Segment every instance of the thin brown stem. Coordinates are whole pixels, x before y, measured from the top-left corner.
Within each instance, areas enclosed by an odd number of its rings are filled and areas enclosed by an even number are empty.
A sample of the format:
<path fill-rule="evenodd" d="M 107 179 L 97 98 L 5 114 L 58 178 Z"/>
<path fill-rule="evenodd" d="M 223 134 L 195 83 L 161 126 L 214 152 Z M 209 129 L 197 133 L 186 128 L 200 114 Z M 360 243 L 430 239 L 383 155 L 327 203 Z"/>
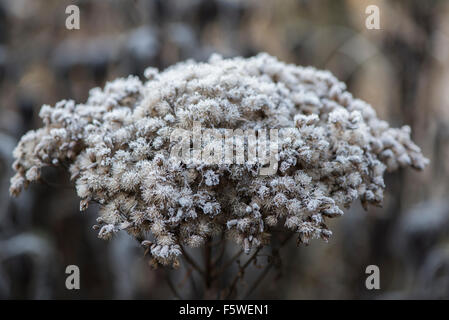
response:
<path fill-rule="evenodd" d="M 258 247 L 251 257 L 247 260 L 243 266 L 241 266 L 239 271 L 234 278 L 230 286 L 226 299 L 229 299 L 234 291 L 236 287 L 238 280 L 243 277 L 245 270 L 250 264 L 253 260 L 254 261 L 257 256 L 257 255 L 262 248 L 263 247 Z"/>
<path fill-rule="evenodd" d="M 42 176 L 39 178 L 39 182 L 51 188 L 60 189 L 73 189 L 74 187 L 75 186 L 68 184 L 70 185 L 55 183 L 56 182 L 51 182 L 47 180 L 43 177 Z"/>
<path fill-rule="evenodd" d="M 182 300 L 182 298 L 176 288 L 171 279 L 169 275 L 169 272 L 165 269 L 164 268 L 165 272 L 165 279 L 170 289 L 174 295 L 177 299 Z"/>
<path fill-rule="evenodd" d="M 258 277 L 254 282 L 247 292 L 244 297 L 244 299 L 248 298 L 251 294 L 257 287 L 262 281 L 269 272 L 273 266 L 273 264 L 271 261 L 264 269 Z"/>
<path fill-rule="evenodd" d="M 181 247 L 182 255 L 186 262 L 190 264 L 193 268 L 203 276 L 204 276 L 205 273 L 198 265 L 190 256 L 183 247 L 184 246 L 179 246 Z"/>
<path fill-rule="evenodd" d="M 280 246 L 278 249 L 282 248 L 293 236 L 296 233 L 292 232 L 285 238 L 285 239 L 281 241 Z"/>
<path fill-rule="evenodd" d="M 248 290 L 244 297 L 244 299 L 248 298 L 254 291 L 267 275 L 276 262 L 276 258 L 279 259 L 279 251 L 291 238 L 294 234 L 295 233 L 290 233 L 285 239 L 281 241 L 280 245 L 277 249 L 273 249 L 273 252 L 270 258 L 268 265 L 266 265 L 264 269 L 261 273 L 253 283 L 251 287 Z"/>
<path fill-rule="evenodd" d="M 205 272 L 204 279 L 206 289 L 208 289 L 211 287 L 212 279 L 212 257 L 211 259 L 212 253 L 212 248 L 210 239 L 209 238 L 206 242 L 205 246 L 204 255 Z"/>
<path fill-rule="evenodd" d="M 222 240 L 222 245 L 219 254 L 213 260 L 212 264 L 215 266 L 220 262 L 223 257 L 226 250 L 226 241 L 224 240 Z"/>
<path fill-rule="evenodd" d="M 224 271 L 234 263 L 240 256 L 243 252 L 243 250 L 241 249 L 225 263 L 223 265 L 213 276 L 215 278 L 219 277 Z"/>
<path fill-rule="evenodd" d="M 182 288 L 184 286 L 188 279 L 192 277 L 192 275 L 193 269 L 190 267 L 188 267 L 184 276 L 182 280 L 180 281 L 179 286 Z"/>
<path fill-rule="evenodd" d="M 272 259 L 259 276 L 254 284 L 250 288 L 245 296 L 247 296 L 252 293 L 253 290 L 257 288 L 258 285 L 268 273 L 273 265 L 280 249 L 290 240 L 294 233 L 290 233 L 288 236 L 281 241 L 279 246 L 277 249 L 273 250 Z M 257 258 L 258 254 L 262 247 L 259 247 L 240 269 L 236 276 L 234 278 L 230 286 L 226 299 L 229 299 L 232 295 L 237 285 L 239 279 L 243 277 L 245 270 L 250 264 L 252 262 Z"/>

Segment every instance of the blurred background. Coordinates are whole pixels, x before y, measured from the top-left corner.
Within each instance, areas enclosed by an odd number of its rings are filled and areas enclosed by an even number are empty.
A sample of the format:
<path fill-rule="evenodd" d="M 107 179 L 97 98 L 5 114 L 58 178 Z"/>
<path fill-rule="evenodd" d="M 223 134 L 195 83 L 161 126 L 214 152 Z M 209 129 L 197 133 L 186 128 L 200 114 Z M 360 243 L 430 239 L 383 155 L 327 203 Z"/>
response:
<path fill-rule="evenodd" d="M 10 199 L 8 192 L 13 148 L 22 134 L 41 125 L 38 113 L 42 104 L 53 104 L 64 98 L 85 102 L 90 88 L 104 85 L 106 81 L 131 74 L 142 77 L 145 67 L 152 66 L 161 69 L 188 58 L 204 62 L 214 51 L 226 56 L 249 56 L 264 51 L 286 62 L 328 69 L 347 84 L 350 92 L 373 105 L 381 119 L 388 120 L 393 127 L 409 124 L 412 128 L 413 138 L 432 162 L 424 171 L 402 170 L 386 176 L 387 191 L 383 208 L 370 208 L 365 212 L 357 202 L 344 216 L 328 223 L 334 235 L 327 244 L 315 239 L 308 247 L 296 248 L 294 241 L 281 252 L 282 266 L 268 275 L 268 280 L 252 294 L 251 298 L 297 299 L 374 299 L 449 298 L 449 1 L 303 0 L 138 0 L 132 1 L 0 0 L 0 298 L 51 299 L 105 298 L 110 299 L 172 299 L 173 295 L 165 283 L 163 270 L 152 270 L 137 243 L 124 233 L 108 243 L 98 239 L 91 227 L 95 222 L 96 207 L 80 214 L 78 200 L 74 191 L 62 186 L 59 172 L 47 172 L 47 180 L 56 182 L 53 186 L 33 185 L 17 199 Z M 79 266 L 81 273 L 81 289 L 69 291 L 65 286 L 65 267 L 73 264 Z M 65 9 L 70 3 L 80 7 L 80 30 L 67 30 Z M 380 10 L 380 31 L 365 28 L 366 6 L 376 4 Z M 367 290 L 365 268 L 373 264 L 380 267 L 380 290 Z M 181 280 L 174 275 L 174 285 L 182 286 Z"/>

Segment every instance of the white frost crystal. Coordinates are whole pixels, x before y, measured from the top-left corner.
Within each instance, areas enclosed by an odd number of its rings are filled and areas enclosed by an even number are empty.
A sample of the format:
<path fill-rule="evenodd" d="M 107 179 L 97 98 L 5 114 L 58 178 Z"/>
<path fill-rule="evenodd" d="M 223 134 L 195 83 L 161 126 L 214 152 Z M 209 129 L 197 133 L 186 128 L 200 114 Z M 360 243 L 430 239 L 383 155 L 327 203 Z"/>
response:
<path fill-rule="evenodd" d="M 64 100 L 52 107 L 44 105 L 39 113 L 45 127 L 24 134 L 14 153 L 16 174 L 11 180 L 10 194 L 18 195 L 30 182 L 39 180 L 42 167 L 64 165 L 68 167 L 84 210 L 90 201 L 100 202 L 99 236 L 106 239 L 123 229 L 138 238 L 160 264 L 172 263 L 181 252 L 180 245 L 199 246 L 210 236 L 224 231 L 246 250 L 268 243 L 271 228 L 279 225 L 298 233 L 298 241 L 307 243 L 312 237 L 327 240 L 331 233 L 325 225 L 325 217 L 337 217 L 357 198 L 364 204 L 382 204 L 384 186 L 383 173 L 405 166 L 422 169 L 427 163 L 420 150 L 410 139 L 410 128 L 406 126 L 399 129 L 390 128 L 387 122 L 378 119 L 372 107 L 348 93 L 345 84 L 337 80 L 330 72 L 286 64 L 265 53 L 251 58 L 224 59 L 214 54 L 207 63 L 183 62 L 161 72 L 151 68 L 145 74 L 150 75 L 145 83 L 133 76 L 108 83 L 103 90 L 96 88 L 92 90 L 86 103 L 80 104 Z M 170 134 L 175 128 L 190 129 L 197 120 L 203 128 L 246 129 L 279 129 L 279 166 L 276 174 L 267 176 L 257 175 L 257 164 L 231 164 L 177 163 L 170 160 Z"/>

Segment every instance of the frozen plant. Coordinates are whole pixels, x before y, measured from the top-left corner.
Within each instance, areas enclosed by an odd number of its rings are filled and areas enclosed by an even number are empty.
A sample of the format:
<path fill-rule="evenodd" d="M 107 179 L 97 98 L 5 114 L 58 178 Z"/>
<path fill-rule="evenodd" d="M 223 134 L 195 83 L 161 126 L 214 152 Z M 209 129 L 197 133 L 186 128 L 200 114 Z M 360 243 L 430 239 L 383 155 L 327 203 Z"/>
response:
<path fill-rule="evenodd" d="M 125 230 L 141 242 L 158 264 L 177 264 L 177 257 L 184 253 L 183 246 L 199 247 L 216 235 L 223 234 L 236 241 L 246 253 L 269 243 L 272 228 L 283 226 L 296 233 L 301 244 L 315 238 L 329 239 L 331 232 L 326 225 L 326 218 L 338 217 L 358 198 L 364 204 L 381 205 L 384 187 L 383 173 L 407 166 L 422 170 L 428 162 L 410 138 L 410 129 L 407 125 L 399 129 L 389 127 L 388 123 L 377 118 L 374 108 L 348 93 L 345 85 L 328 72 L 284 63 L 264 53 L 251 58 L 224 59 L 214 54 L 206 64 L 189 61 L 177 64 L 163 71 L 152 68 L 145 70 L 146 81 L 142 83 L 137 77 L 132 76 L 107 83 L 104 89 L 92 88 L 87 102 L 78 104 L 70 100 L 63 100 L 52 107 L 44 104 L 40 112 L 44 126 L 23 136 L 14 152 L 16 174 L 11 180 L 10 193 L 16 197 L 31 182 L 40 180 L 42 168 L 49 166 L 67 166 L 81 201 L 80 208 L 84 211 L 92 200 L 101 205 L 98 221 L 99 238 L 109 239 L 118 231 Z M 278 171 L 275 175 L 263 176 L 258 174 L 259 164 L 207 164 L 199 162 L 186 163 L 170 161 L 170 134 L 175 128 L 191 129 L 194 122 L 200 122 L 203 128 L 244 129 L 279 129 Z"/>

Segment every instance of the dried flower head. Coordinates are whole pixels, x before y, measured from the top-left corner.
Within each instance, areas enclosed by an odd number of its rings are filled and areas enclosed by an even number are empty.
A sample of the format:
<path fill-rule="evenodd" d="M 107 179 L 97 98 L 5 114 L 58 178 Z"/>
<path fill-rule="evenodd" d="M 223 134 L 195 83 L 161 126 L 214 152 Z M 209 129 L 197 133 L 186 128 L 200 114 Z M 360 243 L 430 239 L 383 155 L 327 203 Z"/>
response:
<path fill-rule="evenodd" d="M 383 172 L 407 166 L 422 170 L 427 163 L 420 150 L 410 139 L 410 128 L 406 126 L 399 129 L 390 128 L 387 122 L 378 119 L 372 107 L 363 101 L 354 98 L 330 72 L 286 64 L 264 53 L 251 58 L 224 59 L 214 54 L 207 63 L 183 62 L 159 72 L 153 68 L 144 73 L 149 80 L 144 83 L 134 76 L 107 83 L 104 89 L 93 88 L 86 103 L 80 104 L 64 100 L 51 107 L 45 104 L 39 112 L 45 127 L 24 134 L 14 153 L 16 174 L 11 180 L 10 193 L 16 196 L 30 183 L 39 179 L 41 169 L 47 166 L 67 165 L 81 201 L 81 210 L 86 209 L 90 200 L 102 204 L 98 220 L 99 237 L 107 239 L 120 230 L 124 230 L 139 239 L 156 260 L 163 264 L 173 263 L 181 252 L 181 245 L 200 246 L 207 238 L 224 231 L 247 251 L 267 243 L 273 226 L 282 225 L 298 234 L 298 241 L 306 243 L 313 238 L 328 239 L 331 234 L 324 219 L 342 215 L 354 200 L 360 199 L 364 206 L 382 204 L 384 187 Z M 269 176 L 258 175 L 258 164 L 229 164 L 181 163 L 170 160 L 170 134 L 176 128 L 191 129 L 195 121 L 206 128 L 251 129 L 280 129 L 277 173 Z"/>

